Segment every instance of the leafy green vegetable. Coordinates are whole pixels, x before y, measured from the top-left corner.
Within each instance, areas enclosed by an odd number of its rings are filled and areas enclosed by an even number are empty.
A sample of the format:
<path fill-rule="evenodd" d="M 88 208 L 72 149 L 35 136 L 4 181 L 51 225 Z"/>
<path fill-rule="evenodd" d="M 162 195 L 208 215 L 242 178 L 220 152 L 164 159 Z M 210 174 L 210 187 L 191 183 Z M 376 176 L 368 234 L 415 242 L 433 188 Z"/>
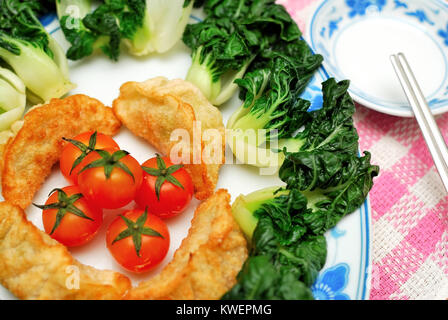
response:
<path fill-rule="evenodd" d="M 263 203 L 256 201 L 252 203 L 242 196 L 235 203 L 244 202 L 243 210 L 234 204 L 231 209 L 238 222 L 256 219 L 257 221 L 253 234 L 245 234 L 251 241 L 251 247 L 250 256 L 237 278 L 238 282 L 222 299 L 301 299 L 310 298 L 311 293 L 308 288 L 313 284 L 326 259 L 326 243 L 324 233 L 335 226 L 344 216 L 354 211 L 362 204 L 373 184 L 372 180 L 378 173 L 378 167 L 370 165 L 370 156 L 367 152 L 365 157 L 359 158 L 355 155 L 349 156 L 350 160 L 345 161 L 340 171 L 349 174 L 343 175 L 341 181 L 333 184 L 325 189 L 318 189 L 302 192 L 294 185 L 287 185 L 287 189 L 282 189 L 280 193 L 272 192 L 272 188 L 258 191 L 264 199 Z M 289 291 L 283 287 L 285 283 L 295 287 L 294 291 Z M 302 173 L 287 171 L 292 176 L 300 177 Z M 251 229 L 242 225 L 242 230 L 246 232 Z M 263 261 L 260 266 L 256 261 L 262 257 Z M 284 294 L 285 289 L 288 293 L 293 293 L 287 298 Z M 263 281 L 254 289 L 254 283 Z M 256 193 L 252 193 L 251 198 L 257 198 Z M 271 191 L 271 198 L 266 197 Z M 288 157 L 285 164 L 289 161 Z"/>
<path fill-rule="evenodd" d="M 304 283 L 296 279 L 293 274 L 283 273 L 279 273 L 273 265 L 268 256 L 255 256 L 247 259 L 242 269 L 237 278 L 238 283 L 228 292 L 221 298 L 225 300 L 239 300 L 243 298 L 249 300 L 257 299 L 258 300 L 309 300 L 313 299 L 311 291 L 306 287 Z"/>
<path fill-rule="evenodd" d="M 267 53 L 272 58 L 267 60 L 266 67 L 247 73 L 243 79 L 235 80 L 241 89 L 240 98 L 244 101 L 241 107 L 232 115 L 227 124 L 227 129 L 232 129 L 233 139 L 229 145 L 237 158 L 243 162 L 261 167 L 265 165 L 260 159 L 256 158 L 254 162 L 249 162 L 241 156 L 248 154 L 263 154 L 271 151 L 270 159 L 275 156 L 275 150 L 270 151 L 271 147 L 268 143 L 274 139 L 278 139 L 277 150 L 285 147 L 289 150 L 297 150 L 304 143 L 296 137 L 302 126 L 312 117 L 307 111 L 310 105 L 309 101 L 298 98 L 305 88 L 315 71 L 319 67 L 322 60 L 321 56 L 312 54 L 305 42 L 301 41 L 294 46 L 290 46 L 296 49 L 295 55 L 284 54 L 279 51 Z M 265 129 L 266 134 L 251 141 L 246 140 L 247 133 L 253 131 L 258 132 Z M 278 164 L 280 164 L 282 155 L 278 154 Z M 260 149 L 267 149 L 262 153 Z"/>
<path fill-rule="evenodd" d="M 146 10 L 144 10 L 143 24 L 139 26 L 135 34 L 131 33 L 124 38 L 128 39 L 125 42 L 129 47 L 131 53 L 138 56 L 145 55 L 152 52 L 164 53 L 171 49 L 181 38 L 188 21 L 193 5 L 194 0 L 146 0 Z"/>
<path fill-rule="evenodd" d="M 273 198 L 275 193 L 280 187 L 272 187 L 256 191 L 245 196 L 241 195 L 237 197 L 232 205 L 232 209 L 233 215 L 235 219 L 248 239 L 251 240 L 254 231 L 259 220 L 252 214 L 257 210 L 265 203 Z"/>
<path fill-rule="evenodd" d="M 31 9 L 32 7 L 33 12 L 39 17 L 49 13 L 54 12 L 55 8 L 55 1 L 53 0 L 21 0 L 20 2 L 28 4 Z"/>
<path fill-rule="evenodd" d="M 326 259 L 326 244 L 324 236 L 308 233 L 300 218 L 302 210 L 306 210 L 307 201 L 305 197 L 295 189 L 279 196 L 271 192 L 271 198 L 261 205 L 259 209 L 251 213 L 259 220 L 252 237 L 250 256 L 237 278 L 238 282 L 222 299 L 312 299 L 311 292 L 308 288 L 315 280 Z M 259 276 L 268 285 L 259 287 L 255 290 L 253 286 L 254 282 L 260 281 Z M 264 261 L 257 265 L 256 261 Z"/>
<path fill-rule="evenodd" d="M 190 0 L 194 2 L 193 7 L 195 8 L 199 8 L 203 6 L 206 0 L 194 0 L 196 1 Z M 186 0 L 184 6 L 190 5 L 189 4 L 190 1 Z"/>
<path fill-rule="evenodd" d="M 211 102 L 216 105 L 223 104 L 234 92 L 236 87 L 233 83 L 233 79 L 242 77 L 248 66 L 256 54 L 259 44 L 260 36 L 253 36 L 246 38 L 239 28 L 243 27 L 236 22 L 229 18 L 225 18 L 217 19 L 213 17 L 209 17 L 202 22 L 195 24 L 187 25 L 183 36 L 183 40 L 186 45 L 192 49 L 192 64 L 188 72 L 186 79 L 196 85 Z"/>
<path fill-rule="evenodd" d="M 35 10 L 40 10 L 35 1 L 0 0 L 0 59 L 12 69 L 17 76 L 21 79 L 28 89 L 28 98 L 34 102 L 46 101 L 52 98 L 61 97 L 75 86 L 69 81 L 67 61 L 61 48 L 56 42 L 45 30 L 37 18 Z"/>
<path fill-rule="evenodd" d="M 299 184 L 308 181 L 303 176 L 303 171 L 294 161 L 300 162 L 300 153 L 289 154 L 280 170 L 280 179 L 288 182 L 286 190 L 280 187 L 263 189 L 245 196 L 241 196 L 236 199 L 232 207 L 234 217 L 241 227 L 246 236 L 251 239 L 258 222 L 256 211 L 269 207 L 270 214 L 275 220 L 281 230 L 288 230 L 292 222 L 291 217 L 282 215 L 288 205 L 301 212 L 293 220 L 301 226 L 316 235 L 320 235 L 336 225 L 341 218 L 354 211 L 363 203 L 373 185 L 373 178 L 378 175 L 379 167 L 370 165 L 370 153 L 366 152 L 362 158 L 355 155 L 345 155 L 339 165 L 339 169 L 335 169 L 335 175 L 326 181 L 322 181 L 320 186 L 309 191 L 307 183 Z M 295 229 L 295 237 L 290 234 L 284 235 L 284 239 L 297 237 L 299 229 Z M 290 195 L 290 190 L 297 192 Z M 284 202 L 277 202 L 282 198 Z"/>
<path fill-rule="evenodd" d="M 299 202 L 304 209 L 303 203 L 307 204 L 306 209 L 301 212 L 301 225 L 305 226 L 315 234 L 319 235 L 335 225 L 340 218 L 353 211 L 362 204 L 373 184 L 372 178 L 378 174 L 379 168 L 370 164 L 370 155 L 367 151 L 363 157 L 358 157 L 358 136 L 354 126 L 352 116 L 355 110 L 353 101 L 348 93 L 348 81 L 337 82 L 332 78 L 323 83 L 323 107 L 319 110 L 308 113 L 309 117 L 305 122 L 304 129 L 295 138 L 301 146 L 298 150 L 291 152 L 285 151 L 285 160 L 279 171 L 279 178 L 286 183 L 288 190 L 298 190 L 303 197 L 294 196 L 293 200 L 296 207 Z M 275 190 L 270 188 L 235 201 L 234 207 L 238 212 L 233 214 L 238 222 L 251 220 L 243 216 L 255 211 L 274 196 Z M 246 226 L 242 227 L 246 234 L 250 239 L 254 223 L 252 219 L 250 228 Z"/>
<path fill-rule="evenodd" d="M 288 155 L 280 171 L 280 178 L 284 181 L 288 181 L 288 188 L 295 188 L 302 191 L 302 194 L 308 199 L 307 210 L 302 213 L 303 224 L 311 231 L 315 234 L 322 234 L 336 225 L 341 218 L 354 211 L 361 206 L 373 185 L 373 177 L 377 176 L 379 172 L 379 167 L 370 165 L 370 153 L 366 152 L 362 158 L 355 155 L 341 154 L 342 159 L 329 165 L 334 167 L 318 174 L 312 174 L 308 171 L 314 171 L 319 169 L 321 164 L 316 163 L 312 166 L 305 165 L 305 170 L 301 164 L 308 161 L 307 155 L 303 156 L 299 153 Z M 316 182 L 311 188 L 310 181 Z M 333 171 L 333 175 L 328 175 L 329 171 Z"/>
<path fill-rule="evenodd" d="M 353 123 L 353 115 L 355 111 L 354 103 L 347 91 L 349 87 L 349 81 L 342 81 L 337 83 L 332 77 L 322 84 L 323 96 L 323 105 L 321 109 L 308 113 L 310 118 L 305 125 L 304 130 L 298 133 L 293 139 L 299 148 L 286 153 L 288 163 L 281 168 L 280 175 L 289 185 L 293 185 L 303 190 L 312 190 L 317 187 L 326 187 L 325 183 L 339 182 L 341 177 L 336 175 L 343 166 L 343 161 L 347 161 L 347 158 L 357 154 L 358 150 L 358 135 Z M 299 172 L 299 175 L 290 175 L 289 172 Z"/>
<path fill-rule="evenodd" d="M 13 72 L 8 69 L 2 68 L 0 66 L 0 131 L 8 129 L 13 122 L 20 119 L 24 111 L 26 103 L 26 89 L 24 84 Z"/>
<path fill-rule="evenodd" d="M 120 45 L 123 32 L 128 31 L 130 24 L 134 32 L 137 27 L 134 22 L 141 23 L 143 8 L 133 5 L 142 1 L 106 1 L 91 12 L 91 0 L 57 0 L 57 10 L 60 21 L 61 27 L 66 38 L 72 45 L 67 52 L 67 57 L 72 60 L 76 60 L 81 59 L 92 54 L 95 50 L 100 49 L 112 60 L 118 60 L 120 52 Z"/>
<path fill-rule="evenodd" d="M 343 217 L 357 209 L 365 200 L 373 184 L 373 178 L 378 175 L 379 167 L 370 164 L 370 155 L 367 151 L 363 157 L 358 157 L 358 136 L 352 120 L 354 105 L 348 93 L 348 81 L 337 82 L 332 78 L 323 83 L 323 107 L 319 110 L 309 113 L 303 119 L 303 130 L 298 133 L 295 138 L 300 146 L 297 150 L 288 152 L 284 149 L 285 159 L 279 171 L 279 178 L 286 183 L 285 187 L 263 189 L 246 196 L 238 197 L 232 207 L 233 214 L 251 244 L 250 256 L 238 276 L 238 282 L 222 299 L 307 299 L 312 298 L 309 288 L 314 282 L 326 259 L 326 244 L 324 233 L 335 226 Z"/>
<path fill-rule="evenodd" d="M 326 259 L 326 241 L 324 235 L 303 235 L 300 239 L 300 241 L 291 239 L 287 241 L 283 238 L 278 236 L 278 232 L 280 229 L 273 219 L 267 215 L 269 208 L 264 211 L 259 211 L 260 216 L 259 224 L 254 232 L 253 241 L 254 248 L 251 255 L 258 256 L 269 256 L 271 262 L 278 273 L 282 275 L 293 275 L 293 279 L 304 283 L 306 287 L 311 286 L 314 282 L 325 263 Z M 297 224 L 293 223 L 290 231 L 295 231 Z M 291 214 L 287 211 L 282 211 L 283 214 Z M 297 232 L 290 232 L 295 236 Z"/>
<path fill-rule="evenodd" d="M 179 40 L 186 25 L 194 1 L 176 0 L 155 1 L 135 0 L 105 0 L 91 13 L 91 0 L 57 0 L 57 10 L 63 32 L 66 38 L 72 45 L 66 54 L 68 58 L 74 60 L 81 59 L 100 49 L 112 60 L 118 60 L 120 53 L 120 48 L 122 41 L 128 46 L 131 53 L 138 56 L 145 55 L 152 52 L 166 52 Z"/>
<path fill-rule="evenodd" d="M 187 75 L 187 80 L 195 84 L 213 104 L 220 105 L 229 99 L 238 87 L 233 81 L 242 78 L 252 63 L 257 64 L 254 60 L 259 56 L 272 49 L 278 47 L 278 43 L 283 41 L 283 48 L 300 40 L 301 33 L 297 26 L 286 11 L 283 6 L 275 4 L 274 1 L 246 0 L 237 1 L 231 0 L 223 1 L 206 1 L 204 8 L 207 18 L 200 23 L 188 25 L 184 33 L 183 40 L 186 45 L 192 49 L 193 62 Z"/>
<path fill-rule="evenodd" d="M 319 59 L 305 71 L 302 63 L 299 59 L 276 53 L 274 57 L 270 60 L 267 68 L 259 69 L 247 74 L 243 79 L 235 80 L 243 90 L 241 95 L 245 98 L 242 106 L 236 112 L 237 116 L 231 118 L 231 123 L 227 128 L 247 130 L 250 129 L 256 130 L 260 129 L 277 130 L 278 132 L 275 138 L 279 138 L 290 137 L 294 132 L 300 128 L 309 117 L 307 111 L 310 105 L 309 101 L 296 98 L 304 89 L 315 71 L 316 67 L 320 65 Z M 265 138 L 270 139 L 275 137 L 270 136 Z M 265 141 L 258 141 L 259 144 Z"/>
<path fill-rule="evenodd" d="M 310 113 L 311 119 L 303 133 L 301 133 L 299 138 L 305 142 L 301 150 L 312 151 L 345 152 L 352 154 L 358 152 L 358 136 L 355 128 L 353 124 L 353 115 L 355 111 L 355 107 L 352 99 L 347 91 L 350 84 L 348 80 L 337 83 L 334 78 L 330 78 L 322 84 L 323 98 L 323 104 L 322 108 Z"/>

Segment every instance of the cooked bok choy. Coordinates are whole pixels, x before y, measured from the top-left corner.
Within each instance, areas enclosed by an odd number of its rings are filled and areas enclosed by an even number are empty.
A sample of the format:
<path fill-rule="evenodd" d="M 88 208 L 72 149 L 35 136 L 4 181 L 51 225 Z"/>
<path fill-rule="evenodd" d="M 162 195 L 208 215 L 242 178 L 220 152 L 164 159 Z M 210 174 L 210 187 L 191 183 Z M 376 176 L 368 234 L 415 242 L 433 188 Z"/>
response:
<path fill-rule="evenodd" d="M 229 145 L 238 160 L 242 162 L 260 167 L 274 166 L 278 167 L 283 159 L 283 155 L 277 151 L 284 149 L 297 151 L 304 142 L 300 130 L 312 115 L 307 112 L 310 106 L 310 102 L 299 98 L 315 71 L 322 61 L 322 57 L 318 55 L 313 55 L 304 41 L 296 42 L 297 52 L 296 56 L 284 54 L 280 52 L 271 52 L 272 56 L 264 67 L 247 73 L 243 79 L 235 80 L 241 90 L 240 94 L 243 104 L 236 110 L 227 123 L 227 128 L 231 130 Z M 257 133 L 256 138 L 252 138 L 254 133 Z"/>
<path fill-rule="evenodd" d="M 252 239 L 260 217 L 269 214 L 277 226 L 282 230 L 279 234 L 284 241 L 296 240 L 306 233 L 311 233 L 315 235 L 320 235 L 335 226 L 340 219 L 356 210 L 364 201 L 373 184 L 373 178 L 378 174 L 379 168 L 370 164 L 370 153 L 366 152 L 362 158 L 354 154 L 344 154 L 328 169 L 335 174 L 331 177 L 319 171 L 319 164 L 308 167 L 304 170 L 299 163 L 308 161 L 298 153 L 289 154 L 280 170 L 280 178 L 287 183 L 287 187 L 271 187 L 257 191 L 245 196 L 239 196 L 232 205 L 232 213 L 248 239 Z M 310 175 L 318 182 L 311 189 L 309 181 Z M 294 232 L 288 231 L 291 224 L 301 225 Z M 282 216 L 281 212 L 290 214 Z"/>
<path fill-rule="evenodd" d="M 364 157 L 360 158 L 352 154 L 343 156 L 336 171 L 337 179 L 330 178 L 326 181 L 324 176 L 316 188 L 310 190 L 307 182 L 290 185 L 283 189 L 270 188 L 258 191 L 246 196 L 239 196 L 231 208 L 235 218 L 250 241 L 250 254 L 237 278 L 237 283 L 222 299 L 313 299 L 309 288 L 314 282 L 325 263 L 327 249 L 324 233 L 335 226 L 342 218 L 356 210 L 364 201 L 373 184 L 372 179 L 378 174 L 379 168 L 370 164 L 370 154 L 366 152 Z M 297 182 L 302 181 L 302 171 L 288 170 L 292 167 L 300 168 L 296 161 L 301 156 L 296 153 L 296 159 L 290 161 L 287 157 L 288 175 L 280 175 L 284 181 L 293 180 Z"/>
<path fill-rule="evenodd" d="M 90 55 L 100 48 L 111 60 L 118 60 L 120 53 L 121 43 L 125 43 L 129 48 L 130 53 L 139 56 L 155 52 L 163 53 L 171 49 L 181 37 L 188 20 L 193 4 L 193 0 L 104 0 L 95 10 L 91 11 L 91 0 L 56 0 L 58 14 L 62 29 L 71 46 L 67 53 L 68 59 L 78 60 Z"/>
<path fill-rule="evenodd" d="M 220 105 L 230 99 L 238 87 L 234 80 L 243 78 L 249 66 L 259 54 L 267 50 L 271 50 L 282 42 L 284 46 L 299 41 L 301 33 L 297 26 L 282 5 L 276 5 L 274 1 L 246 0 L 237 1 L 233 0 L 223 1 L 206 1 L 204 8 L 207 17 L 204 21 L 194 24 L 188 25 L 184 32 L 183 41 L 192 51 L 192 64 L 185 79 L 196 85 L 214 105 Z"/>
<path fill-rule="evenodd" d="M 91 0 L 56 0 L 57 10 L 62 30 L 67 40 L 71 45 L 67 52 L 67 57 L 72 60 L 78 60 L 88 56 L 100 49 L 105 54 L 112 60 L 118 60 L 120 53 L 120 45 L 123 36 L 132 36 L 143 22 L 145 7 L 144 1 L 104 1 L 91 13 Z"/>
<path fill-rule="evenodd" d="M 352 117 L 355 110 L 354 103 L 347 91 L 349 86 L 348 80 L 337 83 L 332 77 L 323 83 L 323 105 L 321 109 L 311 112 L 303 112 L 302 124 L 303 128 L 294 139 L 299 147 L 295 150 L 283 150 L 284 161 L 279 170 L 279 177 L 288 187 L 299 191 L 306 196 L 309 208 L 317 209 L 316 204 L 330 195 L 329 190 L 334 191 L 341 190 L 350 191 L 350 195 L 358 195 L 353 199 L 349 199 L 344 202 L 349 213 L 361 204 L 371 186 L 371 176 L 376 175 L 377 167 L 370 166 L 370 157 L 368 153 L 362 158 L 358 158 L 358 135 Z M 253 219 L 240 214 L 246 210 L 253 212 L 263 203 L 273 197 L 274 191 L 279 188 L 273 188 L 236 200 L 234 206 L 240 213 L 235 216 L 238 221 L 242 221 L 241 225 L 246 235 L 250 237 L 255 224 Z M 356 190 L 364 193 L 359 194 L 345 187 L 353 187 L 347 182 L 364 184 Z M 352 200 L 362 201 L 350 204 Z M 331 208 L 337 210 L 337 206 Z M 341 199 L 340 195 L 336 196 Z"/>
<path fill-rule="evenodd" d="M 286 188 L 276 190 L 272 188 L 261 190 L 246 196 L 239 196 L 231 208 L 235 218 L 250 241 L 250 254 L 237 278 L 237 283 L 222 299 L 313 299 L 312 293 L 309 288 L 314 282 L 325 263 L 327 250 L 324 233 L 335 226 L 342 218 L 356 210 L 364 201 L 373 184 L 373 179 L 379 172 L 378 167 L 370 164 L 370 155 L 367 151 L 364 156 L 360 158 L 353 154 L 344 154 L 338 162 L 334 164 L 335 178 L 324 175 L 315 179 L 319 181 L 315 189 L 309 189 L 308 179 L 302 176 L 301 159 L 300 153 L 294 154 L 294 159 L 286 158 L 284 166 L 288 167 L 279 175 L 285 182 L 294 181 L 292 185 L 287 184 Z M 311 171 L 316 168 L 307 168 Z M 301 169 L 296 171 L 292 168 Z"/>
<path fill-rule="evenodd" d="M 26 104 L 26 88 L 23 82 L 13 72 L 8 69 L 0 68 L 0 131 L 7 130 L 11 125 L 11 124 L 20 119 L 23 114 Z"/>
<path fill-rule="evenodd" d="M 196 24 L 188 25 L 185 31 L 183 38 L 184 43 L 192 49 L 192 64 L 187 73 L 186 80 L 196 85 L 211 103 L 215 105 L 220 105 L 229 99 L 235 92 L 237 85 L 233 83 L 235 79 L 242 78 L 247 68 L 255 56 L 259 48 L 252 48 L 259 43 L 248 43 L 244 36 L 236 32 L 236 23 L 230 19 L 224 18 L 218 21 L 212 18 L 209 18 L 202 22 Z"/>
<path fill-rule="evenodd" d="M 312 292 L 309 288 L 315 281 L 319 272 L 325 264 L 327 248 L 324 233 L 335 226 L 342 218 L 356 210 L 365 200 L 373 184 L 373 178 L 379 174 L 379 167 L 370 164 L 370 154 L 366 151 L 362 157 L 358 156 L 358 136 L 352 120 L 354 109 L 353 101 L 347 92 L 348 81 L 337 82 L 332 78 L 323 83 L 324 104 L 322 109 L 309 113 L 304 122 L 304 128 L 296 138 L 299 149 L 289 152 L 284 149 L 285 159 L 279 171 L 279 177 L 287 185 L 264 189 L 237 198 L 232 206 L 232 213 L 250 243 L 250 255 L 237 278 L 237 284 L 223 296 L 223 299 L 313 299 Z"/>
<path fill-rule="evenodd" d="M 194 0 L 146 0 L 146 9 L 144 13 L 143 24 L 137 30 L 134 35 L 126 37 L 125 43 L 127 44 L 131 53 L 138 56 L 145 55 L 154 52 L 163 53 L 171 49 L 181 38 L 185 28 L 188 22 L 193 5 Z"/>
<path fill-rule="evenodd" d="M 61 48 L 53 38 L 47 33 L 35 15 L 33 2 L 26 2 L 7 0 L 0 0 L 0 60 L 7 64 L 23 82 L 27 88 L 28 92 L 28 99 L 34 102 L 45 101 L 57 97 L 61 97 L 75 86 L 69 80 L 67 61 L 64 53 Z"/>

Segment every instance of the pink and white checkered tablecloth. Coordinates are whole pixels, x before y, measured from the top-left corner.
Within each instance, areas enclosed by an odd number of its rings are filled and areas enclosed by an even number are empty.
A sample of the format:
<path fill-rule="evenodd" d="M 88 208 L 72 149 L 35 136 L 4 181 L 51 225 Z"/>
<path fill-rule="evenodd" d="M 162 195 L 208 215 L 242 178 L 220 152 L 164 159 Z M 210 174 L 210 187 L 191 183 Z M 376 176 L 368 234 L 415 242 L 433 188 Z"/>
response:
<path fill-rule="evenodd" d="M 375 179 L 375 184 L 370 194 L 371 199 L 373 231 L 372 240 L 373 267 L 370 299 L 448 299 L 448 199 L 415 119 L 395 117 L 379 113 L 357 104 L 355 118 L 356 126 L 359 133 L 361 150 L 371 150 L 373 162 L 381 167 L 380 176 Z M 277 2 L 284 5 L 298 23 L 304 33 L 307 20 L 320 0 L 278 0 Z M 448 112 L 437 119 L 440 128 L 446 139 L 448 139 Z"/>

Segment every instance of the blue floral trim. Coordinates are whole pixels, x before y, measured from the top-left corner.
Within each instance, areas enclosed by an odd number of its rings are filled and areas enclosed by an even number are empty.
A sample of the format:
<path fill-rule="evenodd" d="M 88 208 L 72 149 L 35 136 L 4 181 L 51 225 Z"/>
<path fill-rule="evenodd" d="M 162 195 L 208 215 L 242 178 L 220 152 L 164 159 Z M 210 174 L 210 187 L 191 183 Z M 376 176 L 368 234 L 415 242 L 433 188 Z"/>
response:
<path fill-rule="evenodd" d="M 417 10 L 413 12 L 406 12 L 405 14 L 409 16 L 417 18 L 421 23 L 427 22 L 428 23 L 431 25 L 434 25 L 434 22 L 429 19 L 424 10 L 420 9 Z"/>
<path fill-rule="evenodd" d="M 320 34 L 322 38 L 323 37 L 324 37 L 326 29 L 326 27 L 322 27 Z"/>
<path fill-rule="evenodd" d="M 330 231 L 331 236 L 336 239 L 341 237 L 345 235 L 346 234 L 346 230 L 342 230 L 340 229 L 336 226 L 337 227 L 332 228 Z"/>
<path fill-rule="evenodd" d="M 350 300 L 349 295 L 343 292 L 347 285 L 349 277 L 350 267 L 345 263 L 341 263 L 324 271 L 318 278 L 311 288 L 313 295 L 316 300 Z"/>
<path fill-rule="evenodd" d="M 357 15 L 358 15 L 362 16 L 366 14 L 367 9 L 371 6 L 376 6 L 380 12 L 382 9 L 386 4 L 386 0 L 346 0 L 346 5 L 351 8 L 351 11 L 349 11 L 349 18 L 353 18 Z"/>
<path fill-rule="evenodd" d="M 395 9 L 397 9 L 401 7 L 407 9 L 408 7 L 408 5 L 406 3 L 399 0 L 394 0 L 395 5 Z"/>
<path fill-rule="evenodd" d="M 444 39 L 444 43 L 447 47 L 448 45 L 448 23 L 445 30 L 442 29 L 438 30 L 438 35 Z"/>
<path fill-rule="evenodd" d="M 338 24 L 344 19 L 341 17 L 335 20 L 330 20 L 329 25 L 329 38 L 331 38 L 335 30 L 336 31 L 338 28 Z"/>

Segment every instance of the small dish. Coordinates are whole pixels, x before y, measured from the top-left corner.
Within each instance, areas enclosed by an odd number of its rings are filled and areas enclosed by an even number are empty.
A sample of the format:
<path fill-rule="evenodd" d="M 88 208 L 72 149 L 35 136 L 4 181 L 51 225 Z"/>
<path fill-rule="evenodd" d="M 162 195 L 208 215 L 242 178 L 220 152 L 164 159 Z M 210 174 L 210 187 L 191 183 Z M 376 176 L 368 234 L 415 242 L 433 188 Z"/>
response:
<path fill-rule="evenodd" d="M 329 74 L 339 80 L 351 79 L 350 93 L 357 102 L 376 111 L 398 116 L 413 117 L 412 111 L 389 62 L 389 56 L 395 52 L 404 52 L 413 66 L 417 78 L 421 80 L 422 89 L 433 113 L 438 115 L 448 110 L 448 4 L 441 0 L 322 0 L 309 21 L 306 38 L 314 51 L 324 56 L 324 65 Z"/>

